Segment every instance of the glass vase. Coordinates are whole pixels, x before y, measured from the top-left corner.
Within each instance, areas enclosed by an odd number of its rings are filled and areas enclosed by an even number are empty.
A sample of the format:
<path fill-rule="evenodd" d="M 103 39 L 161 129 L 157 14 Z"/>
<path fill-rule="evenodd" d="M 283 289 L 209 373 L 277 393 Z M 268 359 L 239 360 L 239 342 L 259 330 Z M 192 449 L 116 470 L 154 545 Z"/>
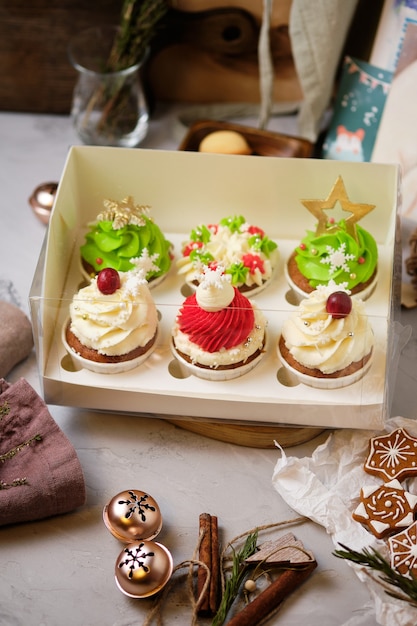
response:
<path fill-rule="evenodd" d="M 71 111 L 71 117 L 78 135 L 85 144 L 105 146 L 137 147 L 147 135 L 149 120 L 149 112 L 143 88 L 140 71 L 145 59 L 133 65 L 114 72 L 105 71 L 106 65 L 117 29 L 113 27 L 94 27 L 82 32 L 71 41 L 69 48 L 69 58 L 78 75 L 76 84 L 74 88 Z"/>

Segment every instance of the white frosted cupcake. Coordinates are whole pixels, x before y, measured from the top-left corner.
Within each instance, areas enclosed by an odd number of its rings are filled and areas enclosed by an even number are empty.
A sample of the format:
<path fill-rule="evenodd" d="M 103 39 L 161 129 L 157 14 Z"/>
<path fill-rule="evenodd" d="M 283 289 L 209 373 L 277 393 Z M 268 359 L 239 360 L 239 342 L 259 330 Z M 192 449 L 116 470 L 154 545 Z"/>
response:
<path fill-rule="evenodd" d="M 185 278 L 186 283 L 196 289 L 205 266 L 215 269 L 218 265 L 222 267 L 225 274 L 229 276 L 231 284 L 249 297 L 254 295 L 266 287 L 272 280 L 277 267 L 279 256 L 277 244 L 267 236 L 261 228 L 250 223 L 242 216 L 232 216 L 223 219 L 217 224 L 200 225 L 191 231 L 189 238 L 182 246 L 182 255 L 177 261 L 178 273 Z"/>
<path fill-rule="evenodd" d="M 174 355 L 196 376 L 210 380 L 227 380 L 241 376 L 255 367 L 263 357 L 265 349 L 267 323 L 263 313 L 236 288 L 231 285 L 229 277 L 223 273 L 222 268 L 213 269 L 205 268 L 196 292 L 185 300 L 178 313 L 172 333 L 172 347 Z"/>
<path fill-rule="evenodd" d="M 138 268 L 128 272 L 118 272 L 111 268 L 106 268 L 93 278 L 88 286 L 81 289 L 74 297 L 70 306 L 70 320 L 65 325 L 63 331 L 63 342 L 75 362 L 80 366 L 99 373 L 116 373 L 129 370 L 139 365 L 151 354 L 156 345 L 158 326 L 157 311 L 142 270 Z"/>
<path fill-rule="evenodd" d="M 278 354 L 283 364 L 296 375 L 300 381 L 310 386 L 326 389 L 342 387 L 352 384 L 361 378 L 370 367 L 374 341 L 374 335 L 366 313 L 364 303 L 359 298 L 351 298 L 349 292 L 345 287 L 332 283 L 326 286 L 320 286 L 306 298 L 301 301 L 297 310 L 283 325 L 278 345 Z"/>

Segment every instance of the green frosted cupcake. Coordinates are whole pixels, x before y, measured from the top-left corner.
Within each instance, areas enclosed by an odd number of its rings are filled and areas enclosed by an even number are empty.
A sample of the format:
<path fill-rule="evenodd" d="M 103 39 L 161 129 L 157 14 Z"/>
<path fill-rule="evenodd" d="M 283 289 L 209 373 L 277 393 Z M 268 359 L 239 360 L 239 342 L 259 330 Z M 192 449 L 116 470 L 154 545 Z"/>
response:
<path fill-rule="evenodd" d="M 90 229 L 86 235 L 84 244 L 80 248 L 81 261 L 83 272 L 90 278 L 98 274 L 102 269 L 110 267 L 118 271 L 125 272 L 132 270 L 136 265 L 131 260 L 146 257 L 148 264 L 146 278 L 150 286 L 160 282 L 170 269 L 172 260 L 172 245 L 165 237 L 161 230 L 148 214 L 149 207 L 134 204 L 133 198 L 129 196 L 120 202 L 109 200 L 103 200 L 104 210 L 99 214 L 94 222 L 89 225 Z"/>
<path fill-rule="evenodd" d="M 364 299 L 370 296 L 375 288 L 377 280 L 378 250 L 374 237 L 357 222 L 374 209 L 375 205 L 353 202 L 348 197 L 342 177 L 339 176 L 326 199 L 303 200 L 302 203 L 318 220 L 315 231 L 309 231 L 290 256 L 285 269 L 288 282 L 295 292 L 304 297 L 320 286 L 326 286 L 333 282 L 348 290 L 353 295 L 357 295 Z M 338 203 L 349 216 L 337 221 L 326 212 L 335 208 Z"/>
<path fill-rule="evenodd" d="M 372 235 L 360 226 L 356 224 L 356 238 L 348 233 L 344 221 L 337 223 L 338 229 L 325 234 L 317 235 L 309 230 L 306 235 L 290 257 L 287 266 L 287 275 L 292 287 L 306 294 L 311 293 L 320 285 L 328 285 L 330 281 L 343 285 L 353 294 L 361 294 L 362 297 L 366 297 L 367 291 L 373 287 L 375 282 L 377 273 L 378 251 L 376 243 Z"/>

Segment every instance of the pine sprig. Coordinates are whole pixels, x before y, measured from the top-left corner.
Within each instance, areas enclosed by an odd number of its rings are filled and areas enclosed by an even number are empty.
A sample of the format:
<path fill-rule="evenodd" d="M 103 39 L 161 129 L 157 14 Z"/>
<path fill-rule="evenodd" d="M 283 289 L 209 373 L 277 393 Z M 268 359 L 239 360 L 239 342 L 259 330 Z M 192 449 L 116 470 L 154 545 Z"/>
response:
<path fill-rule="evenodd" d="M 142 60 L 149 45 L 156 32 L 157 26 L 168 10 L 168 5 L 167 0 L 124 0 L 121 12 L 119 28 L 108 59 L 108 71 L 114 72 L 134 65 Z"/>
<path fill-rule="evenodd" d="M 115 73 L 135 66 L 145 60 L 147 51 L 151 42 L 155 35 L 160 22 L 168 10 L 168 0 L 124 0 L 117 31 L 108 56 L 104 61 L 104 74 Z M 100 117 L 94 130 L 113 140 L 117 137 L 131 131 L 137 125 L 137 106 L 132 103 L 129 81 L 126 77 L 120 76 L 118 81 L 102 82 L 91 96 L 86 108 L 82 125 L 87 128 L 95 108 L 102 109 Z"/>
<path fill-rule="evenodd" d="M 221 626 L 224 622 L 231 606 L 238 593 L 246 572 L 247 568 L 244 561 L 256 551 L 258 532 L 256 531 L 247 536 L 244 545 L 241 550 L 237 552 L 232 548 L 232 566 L 230 575 L 226 582 L 224 591 L 219 608 L 212 622 L 212 626 Z"/>
<path fill-rule="evenodd" d="M 396 599 L 408 602 L 408 603 L 417 609 L 417 579 L 411 572 L 410 577 L 402 575 L 398 571 L 391 567 L 390 563 L 376 550 L 372 548 L 364 548 L 361 553 L 342 545 L 344 544 L 338 544 L 344 549 L 333 551 L 334 556 L 347 560 L 380 573 L 380 580 L 401 591 L 402 593 L 384 587 L 385 592 L 390 596 Z"/>

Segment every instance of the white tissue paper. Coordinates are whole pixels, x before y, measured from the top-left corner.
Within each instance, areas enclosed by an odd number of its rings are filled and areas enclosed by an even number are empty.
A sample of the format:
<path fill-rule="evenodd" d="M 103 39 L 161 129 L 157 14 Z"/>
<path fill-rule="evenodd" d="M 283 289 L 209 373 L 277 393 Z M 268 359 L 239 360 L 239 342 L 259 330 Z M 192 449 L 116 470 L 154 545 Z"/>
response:
<path fill-rule="evenodd" d="M 283 449 L 277 444 L 282 456 L 276 464 L 272 479 L 273 486 L 283 499 L 296 511 L 324 527 L 333 540 L 336 549 L 340 549 L 339 543 L 360 552 L 365 547 L 373 547 L 390 562 L 390 558 L 387 542 L 376 538 L 358 522 L 352 519 L 352 514 L 359 502 L 360 491 L 364 484 L 378 486 L 382 484 L 380 478 L 366 473 L 363 468 L 368 452 L 369 438 L 392 432 L 401 426 L 412 436 L 417 437 L 417 421 L 398 417 L 387 420 L 384 431 L 349 430 L 345 429 L 332 433 L 324 444 L 317 447 L 311 458 L 287 457 Z M 381 585 L 373 579 L 378 579 L 378 573 L 346 561 L 347 565 L 353 568 L 360 580 L 367 586 L 375 604 L 376 620 L 383 626 L 415 626 L 417 622 L 417 609 L 412 608 L 404 601 L 399 601 L 388 596 Z M 402 480 L 402 485 L 412 493 L 417 494 L 417 478 Z"/>

